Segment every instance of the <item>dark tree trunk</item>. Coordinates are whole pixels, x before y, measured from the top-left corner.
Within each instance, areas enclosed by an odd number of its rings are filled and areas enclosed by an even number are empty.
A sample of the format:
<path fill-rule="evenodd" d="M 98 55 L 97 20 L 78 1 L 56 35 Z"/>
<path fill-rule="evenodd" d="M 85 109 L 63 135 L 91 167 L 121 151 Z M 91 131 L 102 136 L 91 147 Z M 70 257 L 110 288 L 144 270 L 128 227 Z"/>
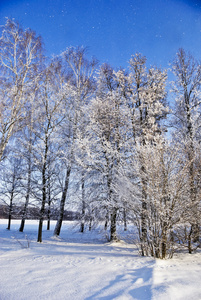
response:
<path fill-rule="evenodd" d="M 81 219 L 80 232 L 84 233 L 82 232 L 84 232 L 85 218 L 85 211 L 86 207 L 85 198 L 85 183 L 84 174 L 82 171 L 82 188 L 81 186 L 82 190 L 82 206 Z"/>
<path fill-rule="evenodd" d="M 42 203 L 40 213 L 39 225 L 38 232 L 38 237 L 37 242 L 42 242 L 42 233 L 43 221 L 45 212 L 46 196 L 46 178 L 45 174 L 46 168 L 46 162 L 43 167 L 42 176 L 43 187 L 42 192 Z"/>
<path fill-rule="evenodd" d="M 82 219 L 80 227 L 80 232 L 83 233 L 84 231 L 84 221 Z"/>
<path fill-rule="evenodd" d="M 38 233 L 38 237 L 37 242 L 42 242 L 42 232 L 43 222 L 43 218 L 41 217 L 39 221 Z"/>
<path fill-rule="evenodd" d="M 165 259 L 166 255 L 166 250 L 167 248 L 166 241 L 163 241 L 162 244 L 162 259 Z"/>
<path fill-rule="evenodd" d="M 109 215 L 107 211 L 105 218 L 105 222 L 104 229 L 107 230 L 109 219 Z"/>
<path fill-rule="evenodd" d="M 60 234 L 60 232 L 62 224 L 64 212 L 65 203 L 68 189 L 70 175 L 71 171 L 71 167 L 68 167 L 66 173 L 65 183 L 64 188 L 62 193 L 62 197 L 60 203 L 60 210 L 58 219 L 55 227 L 54 234 L 55 235 L 59 236 Z"/>
<path fill-rule="evenodd" d="M 10 230 L 11 225 L 12 213 L 12 197 L 10 200 L 9 212 L 8 221 L 8 225 L 7 229 Z"/>
<path fill-rule="evenodd" d="M 166 224 L 164 224 L 165 228 L 163 232 L 162 233 L 162 240 L 161 249 L 161 253 L 162 259 L 165 259 L 166 258 L 167 244 L 167 235 Z"/>
<path fill-rule="evenodd" d="M 46 175 L 47 162 L 48 144 L 48 137 L 46 134 L 45 146 L 45 150 L 44 161 L 42 171 L 42 202 L 41 206 L 40 215 L 38 231 L 38 237 L 37 242 L 42 242 L 42 233 L 43 221 L 45 212 L 46 196 L 46 191 L 47 187 L 46 186 L 47 182 Z"/>
<path fill-rule="evenodd" d="M 92 223 L 93 219 L 90 215 L 89 224 L 89 231 L 91 231 L 92 227 Z"/>
<path fill-rule="evenodd" d="M 23 214 L 21 221 L 21 224 L 19 230 L 21 232 L 23 232 L 25 224 L 26 216 L 24 215 L 24 211 Z"/>
<path fill-rule="evenodd" d="M 111 221 L 110 236 L 110 241 L 117 241 L 118 239 L 117 237 L 116 226 L 117 210 L 118 209 L 114 208 L 113 209 L 111 216 Z"/>
<path fill-rule="evenodd" d="M 48 204 L 47 219 L 47 230 L 50 230 L 50 221 L 51 207 L 51 194 L 50 185 L 50 181 L 48 184 Z"/>
<path fill-rule="evenodd" d="M 126 209 L 124 208 L 123 212 L 124 226 L 124 231 L 127 231 L 127 226 L 126 213 Z"/>
<path fill-rule="evenodd" d="M 30 193 L 31 187 L 31 162 L 29 158 L 29 166 L 28 173 L 27 190 L 26 197 L 23 213 L 21 223 L 19 230 L 21 232 L 23 232 L 26 218 L 27 216 L 27 210 L 29 202 Z"/>
<path fill-rule="evenodd" d="M 190 255 L 192 252 L 192 243 L 191 239 L 192 233 L 192 226 L 191 226 L 188 236 L 188 250 Z"/>
<path fill-rule="evenodd" d="M 14 174 L 13 180 L 11 194 L 10 200 L 9 211 L 8 221 L 8 225 L 7 229 L 10 230 L 11 224 L 12 215 L 13 209 L 13 204 L 14 192 L 15 180 L 15 176 Z"/>
<path fill-rule="evenodd" d="M 47 219 L 47 230 L 50 230 L 50 211 L 51 213 L 50 206 L 51 202 L 49 200 L 48 202 L 48 206 Z"/>

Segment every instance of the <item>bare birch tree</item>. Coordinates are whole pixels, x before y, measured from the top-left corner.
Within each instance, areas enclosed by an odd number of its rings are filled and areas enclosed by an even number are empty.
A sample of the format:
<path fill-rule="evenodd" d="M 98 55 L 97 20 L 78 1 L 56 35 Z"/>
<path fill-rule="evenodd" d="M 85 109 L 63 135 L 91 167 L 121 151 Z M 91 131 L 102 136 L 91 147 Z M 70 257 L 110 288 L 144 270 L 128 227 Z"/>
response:
<path fill-rule="evenodd" d="M 18 23 L 11 19 L 7 19 L 6 24 L 1 27 L 0 48 L 0 70 L 1 74 L 0 81 L 0 106 L 1 110 L 0 117 L 0 161 L 4 158 L 5 150 L 10 138 L 16 130 L 26 113 L 26 108 L 25 103 L 27 100 L 27 96 L 31 93 L 39 78 L 40 70 L 42 63 L 42 43 L 41 38 L 36 36 L 35 32 L 30 29 L 24 30 Z"/>
<path fill-rule="evenodd" d="M 74 158 L 74 152 L 75 142 L 77 138 L 78 129 L 80 133 L 80 137 L 84 138 L 85 119 L 84 112 L 83 108 L 87 105 L 89 99 L 94 90 L 95 86 L 93 75 L 97 64 L 97 60 L 93 58 L 89 61 L 86 57 L 86 49 L 82 47 L 71 47 L 61 54 L 61 59 L 64 69 L 66 70 L 67 82 L 66 89 L 67 87 L 66 107 L 67 123 L 68 133 L 70 133 L 70 137 L 68 134 L 66 136 L 69 158 L 67 162 L 65 184 L 64 184 L 62 196 L 60 204 L 60 212 L 56 226 L 54 232 L 55 235 L 59 235 L 60 233 L 63 217 L 64 209 L 68 188 L 72 165 Z M 81 181 L 82 197 L 82 216 L 85 212 L 85 195 L 84 188 L 85 190 L 84 179 L 84 170 L 81 170 L 82 177 Z M 81 231 L 84 231 L 84 226 L 82 222 L 81 227 Z M 70 96 L 68 91 L 70 88 Z M 71 111 L 69 114 L 69 109 Z"/>

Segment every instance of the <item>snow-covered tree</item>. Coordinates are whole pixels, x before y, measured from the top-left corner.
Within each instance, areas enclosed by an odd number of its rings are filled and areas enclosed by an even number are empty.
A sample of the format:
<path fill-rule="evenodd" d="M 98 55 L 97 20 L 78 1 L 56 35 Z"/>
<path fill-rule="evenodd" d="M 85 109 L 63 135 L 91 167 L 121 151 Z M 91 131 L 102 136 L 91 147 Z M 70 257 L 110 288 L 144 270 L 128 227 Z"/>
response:
<path fill-rule="evenodd" d="M 200 90 L 201 86 L 201 65 L 190 53 L 186 53 L 183 49 L 179 49 L 172 66 L 172 69 L 175 76 L 175 80 L 173 83 L 173 90 L 175 98 L 173 125 L 176 129 L 174 132 L 174 138 L 179 141 L 183 148 L 182 152 L 186 162 L 188 165 L 187 171 L 188 183 L 186 187 L 188 190 L 189 196 L 188 220 L 191 225 L 191 236 L 189 236 L 189 252 L 191 252 L 191 240 L 198 241 L 199 237 L 200 216 L 198 211 L 199 201 L 199 188 L 200 174 L 197 167 L 197 156 L 199 152 L 200 134 L 200 128 L 201 98 Z"/>
<path fill-rule="evenodd" d="M 148 213 L 148 208 L 147 203 L 149 195 L 148 194 L 148 189 L 149 179 L 147 165 L 144 158 L 145 149 L 150 145 L 154 148 L 160 140 L 163 130 L 161 120 L 165 118 L 168 112 L 166 102 L 166 84 L 167 76 L 166 72 L 154 67 L 147 69 L 146 66 L 146 58 L 140 54 L 132 55 L 130 62 L 130 72 L 127 74 L 121 70 L 115 74 L 122 92 L 122 97 L 123 97 L 127 107 L 126 115 L 128 116 L 130 132 L 128 138 L 127 148 L 132 161 L 132 155 L 133 155 L 138 157 L 137 161 L 140 168 L 138 174 L 140 180 L 141 194 L 140 232 L 141 249 L 142 255 L 145 255 L 145 250 L 147 245 Z M 136 174 L 133 174 L 133 178 L 136 178 Z M 134 168 L 134 173 L 136 169 Z"/>
<path fill-rule="evenodd" d="M 113 71 L 111 67 L 107 65 L 103 65 L 100 70 L 97 80 L 98 88 L 97 87 L 96 97 L 93 98 L 89 107 L 89 123 L 87 129 L 87 140 L 85 143 L 86 153 L 88 153 L 88 165 L 99 174 L 103 187 L 102 197 L 97 197 L 97 202 L 106 219 L 106 224 L 110 219 L 110 240 L 117 240 L 117 235 L 116 229 L 117 215 L 118 211 L 121 205 L 119 201 L 119 198 L 115 190 L 115 184 L 118 174 L 118 170 L 122 156 L 124 156 L 124 141 L 126 129 L 126 121 L 124 117 L 124 112 L 121 100 L 121 95 L 119 92 Z"/>
<path fill-rule="evenodd" d="M 0 161 L 4 158 L 5 150 L 10 138 L 18 128 L 26 113 L 26 102 L 28 97 L 36 86 L 40 76 L 40 71 L 42 64 L 42 51 L 43 53 L 41 38 L 36 36 L 35 32 L 30 29 L 24 30 L 18 23 L 11 19 L 7 19 L 6 24 L 1 27 L 0 48 L 0 70 L 1 74 L 0 79 L 0 106 L 1 110 L 0 115 Z"/>
<path fill-rule="evenodd" d="M 22 181 L 23 187 L 25 191 L 25 200 L 22 215 L 21 224 L 19 230 L 21 232 L 23 232 L 26 218 L 27 218 L 28 206 L 30 201 L 32 188 L 32 175 L 34 170 L 33 153 L 33 146 L 35 142 L 35 136 L 33 128 L 33 114 L 32 107 L 29 112 L 29 114 L 27 113 L 26 121 L 26 126 L 22 129 L 20 133 L 16 138 L 17 149 L 16 151 L 18 156 L 22 158 L 25 177 Z"/>
<path fill-rule="evenodd" d="M 38 242 L 42 242 L 42 228 L 45 211 L 45 206 L 47 202 L 48 176 L 51 176 L 48 174 L 48 170 L 50 163 L 53 172 L 55 160 L 57 158 L 60 147 L 60 137 L 59 135 L 61 123 L 62 123 L 64 119 L 63 108 L 63 103 L 65 95 L 65 92 L 63 80 L 59 75 L 59 70 L 56 65 L 50 64 L 44 72 L 43 77 L 43 83 L 40 88 L 38 92 L 36 106 L 36 110 L 37 116 L 36 121 L 34 125 L 34 133 L 36 137 L 37 141 L 34 146 L 33 152 L 35 164 L 39 170 L 35 174 L 39 177 L 37 187 L 41 204 L 39 225 L 38 234 Z"/>
<path fill-rule="evenodd" d="M 67 154 L 66 157 L 66 172 L 63 190 L 60 205 L 60 212 L 54 232 L 55 236 L 60 234 L 63 217 L 64 209 L 72 166 L 75 161 L 75 143 L 78 137 L 78 130 L 79 132 L 79 138 L 84 139 L 86 117 L 84 114 L 84 108 L 87 104 L 95 88 L 95 83 L 93 77 L 97 62 L 94 58 L 90 60 L 86 58 L 86 49 L 82 47 L 70 47 L 60 55 L 60 60 L 66 75 L 66 90 L 67 92 L 65 105 L 66 113 L 66 123 L 63 128 L 64 136 L 64 144 L 66 143 Z M 82 177 L 81 181 L 82 197 L 82 212 L 85 213 L 85 204 L 84 179 L 85 177 L 83 168 L 81 166 L 81 171 Z M 81 224 L 81 231 L 85 230 Z M 82 152 L 81 148 L 78 149 Z"/>
<path fill-rule="evenodd" d="M 1 172 L 2 170 L 1 179 L 1 186 L 0 193 L 1 199 L 7 206 L 8 204 L 8 225 L 7 229 L 10 230 L 12 217 L 17 212 L 15 211 L 14 213 L 14 205 L 17 206 L 15 202 L 17 198 L 18 199 L 17 203 L 19 206 L 19 197 L 21 193 L 22 186 L 21 182 L 22 178 L 22 160 L 19 158 L 15 157 L 14 153 L 10 152 L 10 156 L 8 161 L 1 166 Z"/>

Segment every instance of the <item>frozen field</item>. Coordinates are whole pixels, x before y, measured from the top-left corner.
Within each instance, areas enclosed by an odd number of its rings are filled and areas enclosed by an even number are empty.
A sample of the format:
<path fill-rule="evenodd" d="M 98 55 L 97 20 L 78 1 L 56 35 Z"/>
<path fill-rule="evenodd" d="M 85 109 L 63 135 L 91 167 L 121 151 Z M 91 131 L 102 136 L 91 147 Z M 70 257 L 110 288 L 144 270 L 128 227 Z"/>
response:
<path fill-rule="evenodd" d="M 147 257 L 140 257 L 135 246 L 126 242 L 108 243 L 103 230 L 99 229 L 81 234 L 73 222 L 64 222 L 62 227 L 61 236 L 57 238 L 53 237 L 54 222 L 50 231 L 46 231 L 46 225 L 44 221 L 43 243 L 37 243 L 37 221 L 26 221 L 24 234 L 18 231 L 20 221 L 12 221 L 11 231 L 6 230 L 8 220 L 0 220 L 0 300 L 32 300 L 45 299 L 56 300 L 60 299 L 68 300 L 117 299 L 125 300 L 130 299 L 185 300 L 201 300 L 201 253 L 191 255 L 187 254 L 176 254 L 172 260 L 157 260 Z"/>

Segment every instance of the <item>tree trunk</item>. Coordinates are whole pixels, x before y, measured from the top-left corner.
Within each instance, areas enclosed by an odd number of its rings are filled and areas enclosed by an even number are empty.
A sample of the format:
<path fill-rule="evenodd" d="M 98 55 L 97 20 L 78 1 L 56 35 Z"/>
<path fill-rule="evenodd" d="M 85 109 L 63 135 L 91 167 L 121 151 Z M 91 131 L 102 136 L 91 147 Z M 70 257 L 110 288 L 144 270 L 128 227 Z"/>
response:
<path fill-rule="evenodd" d="M 93 219 L 90 215 L 89 224 L 89 231 L 91 231 L 92 227 L 92 223 Z"/>
<path fill-rule="evenodd" d="M 50 220 L 51 206 L 51 193 L 50 186 L 50 182 L 48 182 L 48 205 L 47 220 L 47 230 L 50 230 Z"/>
<path fill-rule="evenodd" d="M 105 222 L 104 229 L 107 230 L 109 219 L 109 217 L 108 210 L 105 217 Z"/>
<path fill-rule="evenodd" d="M 145 254 L 145 244 L 147 244 L 147 205 L 146 201 L 142 201 L 142 205 L 141 220 L 141 232 L 142 230 L 141 235 L 142 251 L 142 256 L 146 255 Z"/>
<path fill-rule="evenodd" d="M 84 233 L 82 232 L 84 232 L 85 218 L 85 211 L 86 207 L 85 198 L 85 185 L 84 174 L 82 171 L 82 208 L 81 219 L 80 232 Z"/>
<path fill-rule="evenodd" d="M 12 211 L 12 197 L 10 200 L 9 212 L 8 221 L 8 225 L 7 229 L 10 230 L 11 225 Z"/>
<path fill-rule="evenodd" d="M 191 225 L 190 231 L 188 235 L 188 249 L 190 255 L 192 252 L 192 244 L 191 240 L 192 232 L 192 227 Z"/>
<path fill-rule="evenodd" d="M 124 231 L 127 231 L 127 226 L 126 213 L 126 208 L 124 208 L 123 212 L 124 226 Z"/>
<path fill-rule="evenodd" d="M 117 210 L 118 209 L 114 208 L 113 209 L 111 216 L 111 221 L 110 236 L 110 241 L 117 241 L 118 239 L 117 237 L 116 226 Z"/>
<path fill-rule="evenodd" d="M 194 173 L 195 172 L 194 167 L 195 150 L 194 148 L 193 127 L 191 114 L 190 105 L 190 95 L 189 95 L 187 90 L 186 89 L 184 96 L 185 101 L 185 105 L 187 120 L 187 133 L 189 138 L 190 146 L 189 144 L 188 158 L 190 165 L 189 169 L 190 187 L 190 197 L 191 197 L 190 201 L 192 201 L 192 211 L 193 215 L 192 218 L 195 222 L 191 223 L 192 227 L 191 226 L 192 231 L 193 241 L 195 242 L 199 241 L 199 229 L 197 212 L 196 195 L 196 191 Z"/>
<path fill-rule="evenodd" d="M 64 188 L 62 193 L 62 197 L 60 203 L 60 210 L 58 219 L 55 227 L 54 234 L 55 235 L 59 236 L 60 234 L 60 232 L 62 224 L 64 212 L 65 203 L 68 189 L 70 175 L 71 171 L 71 167 L 68 167 L 66 173 L 65 183 Z"/>
<path fill-rule="evenodd" d="M 46 186 L 47 182 L 46 175 L 47 159 L 48 147 L 48 137 L 46 134 L 45 145 L 45 150 L 44 161 L 42 171 L 42 201 L 40 213 L 39 227 L 38 230 L 38 237 L 37 242 L 42 242 L 42 229 L 44 216 L 45 212 L 46 196 Z"/>
<path fill-rule="evenodd" d="M 31 187 L 31 162 L 29 158 L 28 178 L 27 186 L 27 190 L 26 197 L 23 213 L 21 223 L 19 230 L 21 232 L 23 232 L 26 218 L 27 216 L 27 210 L 29 202 L 30 193 Z"/>
<path fill-rule="evenodd" d="M 162 259 L 165 259 L 166 255 L 166 250 L 167 246 L 166 245 L 166 241 L 163 241 L 162 244 Z"/>
<path fill-rule="evenodd" d="M 42 195 L 42 203 L 40 212 L 40 216 L 38 232 L 38 238 L 37 242 L 42 242 L 42 229 L 44 216 L 45 212 L 46 196 L 46 178 L 45 174 L 46 168 L 46 164 L 45 162 L 43 167 L 42 174 L 42 180 L 43 184 Z"/>
<path fill-rule="evenodd" d="M 145 249 L 148 241 L 147 240 L 147 180 L 145 179 L 146 173 L 146 171 L 144 166 L 143 164 L 141 168 L 142 174 L 142 202 L 141 219 L 141 243 L 142 255 L 143 257 L 146 253 Z"/>
<path fill-rule="evenodd" d="M 161 249 L 161 253 L 162 259 L 165 259 L 166 258 L 167 244 L 167 235 L 166 228 L 162 233 L 162 240 Z M 166 227 L 166 224 L 165 225 Z"/>
<path fill-rule="evenodd" d="M 10 200 L 9 211 L 8 221 L 8 225 L 7 229 L 10 230 L 11 225 L 11 221 L 13 209 L 13 205 L 14 191 L 14 187 L 15 177 L 14 175 L 12 187 Z"/>
<path fill-rule="evenodd" d="M 47 230 L 50 230 L 50 206 L 51 202 L 49 200 L 48 202 L 48 206 L 47 219 Z"/>

